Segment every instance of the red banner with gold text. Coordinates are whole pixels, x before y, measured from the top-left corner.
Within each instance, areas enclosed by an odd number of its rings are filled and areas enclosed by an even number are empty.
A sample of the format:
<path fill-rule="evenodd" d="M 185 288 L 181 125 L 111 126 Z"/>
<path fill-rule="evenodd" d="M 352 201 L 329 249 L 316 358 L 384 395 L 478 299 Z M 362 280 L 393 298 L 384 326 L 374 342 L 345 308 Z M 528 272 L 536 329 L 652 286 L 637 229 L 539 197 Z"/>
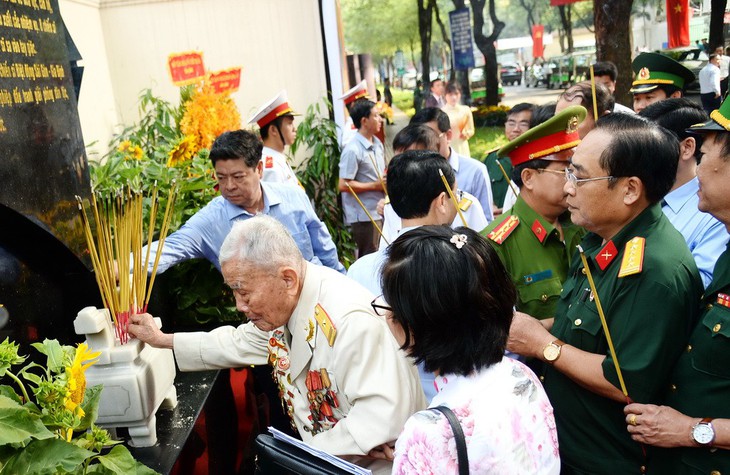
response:
<path fill-rule="evenodd" d="M 182 86 L 190 84 L 205 76 L 205 71 L 202 52 L 198 51 L 191 51 L 187 52 L 170 54 L 168 58 L 168 66 L 172 82 L 177 86 Z"/>
<path fill-rule="evenodd" d="M 689 46 L 690 42 L 689 35 L 689 22 L 691 12 L 689 4 L 689 0 L 666 0 L 667 23 L 668 33 L 668 47 L 672 48 L 684 46 Z"/>
<path fill-rule="evenodd" d="M 210 73 L 209 81 L 215 92 L 219 94 L 229 92 L 234 92 L 239 89 L 241 76 L 241 67 L 237 67 Z"/>

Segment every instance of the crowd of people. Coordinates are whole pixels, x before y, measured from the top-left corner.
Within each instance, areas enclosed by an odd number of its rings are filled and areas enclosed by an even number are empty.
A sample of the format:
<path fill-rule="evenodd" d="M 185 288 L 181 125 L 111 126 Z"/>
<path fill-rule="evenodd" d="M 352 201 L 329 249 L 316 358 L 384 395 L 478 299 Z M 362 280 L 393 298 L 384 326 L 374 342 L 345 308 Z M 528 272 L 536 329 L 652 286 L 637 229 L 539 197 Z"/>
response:
<path fill-rule="evenodd" d="M 471 157 L 467 143 L 475 128 L 459 99 L 459 88 L 434 80 L 424 106 L 393 139 L 394 157 L 386 164 L 383 144 L 377 136 L 383 122 L 362 83 L 343 94 L 351 121 L 341 155 L 339 182 L 344 217 L 357 247 L 358 260 L 345 272 L 326 226 L 318 219 L 283 152 L 297 134 L 285 93 L 266 103 L 250 121 L 258 125 L 261 139 L 245 130 L 224 133 L 213 144 L 210 155 L 222 194 L 166 239 L 159 270 L 198 256 L 218 266 L 247 322 L 206 332 L 164 333 L 147 313 L 130 318 L 129 333 L 154 346 L 172 349 L 181 371 L 270 365 L 283 410 L 297 435 L 311 445 L 385 474 L 470 473 L 533 474 L 661 474 L 724 473 L 730 471 L 730 377 L 730 254 L 727 249 L 730 233 L 730 99 L 709 112 L 681 96 L 694 74 L 675 61 L 654 53 L 642 53 L 633 62 L 633 110 L 615 104 L 616 67 L 608 62 L 595 64 L 595 85 L 585 81 L 569 87 L 553 105 L 516 104 L 508 113 L 504 131 L 509 143 L 478 161 Z"/>

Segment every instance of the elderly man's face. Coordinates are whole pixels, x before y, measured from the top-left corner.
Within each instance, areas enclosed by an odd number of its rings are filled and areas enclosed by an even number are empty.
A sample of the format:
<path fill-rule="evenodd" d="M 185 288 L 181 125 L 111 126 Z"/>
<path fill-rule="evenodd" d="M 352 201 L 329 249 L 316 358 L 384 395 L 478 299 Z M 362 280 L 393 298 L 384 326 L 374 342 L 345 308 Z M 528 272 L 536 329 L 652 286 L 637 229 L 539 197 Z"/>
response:
<path fill-rule="evenodd" d="M 291 285 L 297 284 L 290 281 L 281 268 L 276 271 L 264 270 L 234 259 L 223 263 L 221 270 L 226 283 L 233 291 L 235 297 L 237 309 L 245 315 L 259 330 L 270 331 L 287 324 L 296 305 L 297 298 L 291 291 Z"/>
<path fill-rule="evenodd" d="M 730 195 L 727 191 L 727 186 L 730 181 L 730 157 L 724 156 L 723 149 L 724 141 L 718 141 L 719 134 L 710 134 L 704 139 L 701 149 L 703 155 L 697 173 L 699 184 L 698 196 L 699 200 L 698 207 L 700 211 L 709 212 L 726 225 L 730 224 Z"/>
<path fill-rule="evenodd" d="M 608 172 L 602 168 L 599 162 L 600 154 L 611 144 L 611 135 L 601 130 L 594 130 L 589 133 L 575 149 L 569 168 L 579 182 L 573 183 L 569 180 L 565 182 L 564 190 L 567 194 L 567 203 L 573 223 L 597 234 L 605 239 L 611 238 L 615 233 L 623 227 L 626 208 L 623 201 L 622 189 L 618 185 L 610 187 L 610 181 L 607 177 Z"/>

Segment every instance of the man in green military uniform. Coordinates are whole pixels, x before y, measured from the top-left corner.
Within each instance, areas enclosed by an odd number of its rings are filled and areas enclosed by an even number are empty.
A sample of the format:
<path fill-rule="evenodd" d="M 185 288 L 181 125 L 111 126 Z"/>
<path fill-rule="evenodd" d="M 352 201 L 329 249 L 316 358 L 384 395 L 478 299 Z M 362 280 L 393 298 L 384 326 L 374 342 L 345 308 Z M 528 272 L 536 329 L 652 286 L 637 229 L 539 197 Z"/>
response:
<path fill-rule="evenodd" d="M 646 463 L 641 446 L 628 435 L 623 410 L 628 398 L 641 403 L 655 403 L 661 400 L 674 363 L 685 347 L 690 326 L 695 320 L 702 284 L 697 268 L 684 240 L 663 214 L 659 203 L 675 179 L 679 146 L 675 135 L 657 125 L 628 114 L 609 114 L 599 120 L 574 151 L 565 186 L 572 221 L 590 231 L 581 241 L 588 267 L 574 258 L 557 307 L 553 326 L 549 331 L 540 321 L 521 313 L 516 314 L 511 327 L 508 350 L 544 361 L 544 385 L 553 406 L 557 425 L 563 474 L 641 474 Z M 608 332 L 604 330 L 599 314 L 599 307 L 605 316 Z M 613 343 L 615 358 L 607 343 L 609 335 Z M 592 292 L 588 276 L 595 282 L 596 294 Z"/>
<path fill-rule="evenodd" d="M 508 156 L 499 156 L 497 151 L 493 151 L 485 158 L 484 163 L 487 168 L 490 179 L 493 199 L 493 210 L 495 216 L 501 213 L 505 197 L 507 193 L 509 182 L 508 177 L 511 175 L 512 165 Z M 505 135 L 510 142 L 529 130 L 534 106 L 535 105 L 527 103 L 519 103 L 513 107 L 507 114 L 507 118 L 505 124 Z"/>
<path fill-rule="evenodd" d="M 567 275 L 571 257 L 585 232 L 582 228 L 573 225 L 566 214 L 565 171 L 575 146 L 579 143 L 578 125 L 586 117 L 586 109 L 581 106 L 570 106 L 549 120 L 522 134 L 498 151 L 499 157 L 509 157 L 512 167 L 512 183 L 521 189 L 516 202 L 510 210 L 493 221 L 483 232 L 490 241 L 510 274 L 518 292 L 517 310 L 541 319 L 552 318 Z"/>
<path fill-rule="evenodd" d="M 632 68 L 636 76 L 632 84 L 633 101 L 634 111 L 638 113 L 652 103 L 671 98 L 683 97 L 685 87 L 696 79 L 692 71 L 673 59 L 663 54 L 646 52 L 639 55 L 632 61 Z"/>
<path fill-rule="evenodd" d="M 636 441 L 665 449 L 651 448 L 648 473 L 695 474 L 730 474 L 730 364 L 730 246 L 720 256 L 714 269 L 713 278 L 702 299 L 703 313 L 690 338 L 689 343 L 676 364 L 667 389 L 665 406 L 631 404 L 625 407 L 627 430 Z M 712 112 L 710 121 L 694 126 L 689 130 L 703 134 L 702 160 L 697 170 L 700 185 L 698 209 L 713 215 L 730 230 L 730 195 L 727 191 L 727 185 L 730 181 L 730 100 L 725 100 L 719 109 Z"/>

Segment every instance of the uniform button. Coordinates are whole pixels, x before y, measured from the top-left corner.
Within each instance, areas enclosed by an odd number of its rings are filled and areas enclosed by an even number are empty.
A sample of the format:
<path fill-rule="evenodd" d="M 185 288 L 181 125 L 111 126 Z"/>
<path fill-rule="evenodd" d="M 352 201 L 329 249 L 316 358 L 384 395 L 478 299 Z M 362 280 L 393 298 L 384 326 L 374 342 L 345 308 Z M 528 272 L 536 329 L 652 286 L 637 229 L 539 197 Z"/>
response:
<path fill-rule="evenodd" d="M 708 310 L 712 309 L 713 305 L 714 304 L 708 304 L 706 307 L 707 311 Z"/>
<path fill-rule="evenodd" d="M 721 472 L 717 470 L 714 470 L 710 472 L 710 475 L 721 475 Z"/>
<path fill-rule="evenodd" d="M 692 350 L 692 345 L 687 345 L 686 351 L 689 352 L 693 351 Z"/>
<path fill-rule="evenodd" d="M 721 324 L 717 323 L 718 324 L 715 324 L 712 330 L 716 333 L 720 331 L 721 327 Z"/>
<path fill-rule="evenodd" d="M 585 267 L 583 268 L 581 268 L 581 273 L 584 275 L 586 275 L 586 271 Z"/>
<path fill-rule="evenodd" d="M 676 391 L 677 389 L 677 388 L 676 384 L 671 384 L 670 388 L 671 388 L 672 391 Z"/>
<path fill-rule="evenodd" d="M 541 300 L 544 302 L 546 302 L 548 299 L 548 295 L 544 294 L 541 296 Z"/>
<path fill-rule="evenodd" d="M 580 326 L 582 324 L 582 320 L 579 318 L 575 320 L 574 323 L 575 326 Z"/>

